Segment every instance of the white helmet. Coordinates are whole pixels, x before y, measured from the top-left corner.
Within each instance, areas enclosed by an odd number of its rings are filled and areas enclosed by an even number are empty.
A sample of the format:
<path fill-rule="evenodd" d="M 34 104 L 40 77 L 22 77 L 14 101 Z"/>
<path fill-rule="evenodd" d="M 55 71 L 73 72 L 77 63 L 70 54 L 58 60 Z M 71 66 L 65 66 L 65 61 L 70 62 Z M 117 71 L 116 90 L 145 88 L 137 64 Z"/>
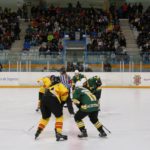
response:
<path fill-rule="evenodd" d="M 83 85 L 81 81 L 77 81 L 75 85 L 75 87 L 82 87 Z"/>
<path fill-rule="evenodd" d="M 83 85 L 87 80 L 86 78 L 82 78 L 81 81 Z"/>
<path fill-rule="evenodd" d="M 79 71 L 77 70 L 75 70 L 75 74 L 79 74 Z"/>

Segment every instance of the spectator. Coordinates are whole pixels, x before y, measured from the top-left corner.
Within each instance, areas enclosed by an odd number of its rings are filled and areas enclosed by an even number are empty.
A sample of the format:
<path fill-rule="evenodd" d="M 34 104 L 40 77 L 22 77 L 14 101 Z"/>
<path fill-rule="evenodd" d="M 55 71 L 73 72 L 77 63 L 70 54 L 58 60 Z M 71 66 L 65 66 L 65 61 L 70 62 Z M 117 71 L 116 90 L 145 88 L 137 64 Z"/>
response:
<path fill-rule="evenodd" d="M 46 53 L 47 49 L 46 48 L 44 45 L 45 44 L 41 44 L 40 48 L 39 49 L 39 57 L 41 55 L 45 55 L 46 58 Z"/>
<path fill-rule="evenodd" d="M 28 22 L 28 9 L 26 4 L 24 4 L 22 8 L 23 10 L 23 16 L 25 20 L 25 22 Z"/>
<path fill-rule="evenodd" d="M 75 68 L 72 62 L 68 62 L 67 65 L 67 70 L 68 72 L 72 72 L 76 69 Z"/>
<path fill-rule="evenodd" d="M 125 3 L 122 5 L 123 17 L 123 18 L 127 18 L 128 7 L 127 3 Z"/>
<path fill-rule="evenodd" d="M 20 34 L 21 30 L 20 29 L 18 21 L 15 25 L 14 30 L 15 40 L 20 40 Z"/>
<path fill-rule="evenodd" d="M 79 9 L 81 8 L 81 5 L 79 1 L 77 1 L 76 8 Z"/>
<path fill-rule="evenodd" d="M 0 72 L 2 72 L 3 68 L 2 64 L 0 62 Z"/>
<path fill-rule="evenodd" d="M 111 64 L 108 62 L 107 61 L 104 65 L 104 71 L 107 72 L 111 72 Z"/>
<path fill-rule="evenodd" d="M 50 32 L 49 32 L 47 37 L 47 41 L 50 42 L 54 39 L 54 37 L 52 33 Z"/>
<path fill-rule="evenodd" d="M 16 31 L 16 26 L 17 24 L 17 28 L 21 28 L 19 26 L 19 22 L 17 13 L 16 12 L 12 12 L 10 11 L 12 10 L 7 8 L 3 10 L 1 7 L 0 12 L 0 50 L 6 49 L 10 49 L 13 42 L 15 41 L 16 37 L 15 37 L 17 32 Z"/>
<path fill-rule="evenodd" d="M 72 28 L 69 33 L 69 36 L 70 40 L 75 40 L 75 32 Z"/>
<path fill-rule="evenodd" d="M 0 38 L 0 50 L 4 50 L 4 46 L 2 38 Z"/>
<path fill-rule="evenodd" d="M 46 66 L 44 66 L 42 70 L 42 72 L 48 72 L 48 70 Z"/>
<path fill-rule="evenodd" d="M 93 70 L 91 68 L 87 67 L 85 70 L 85 72 L 92 72 Z"/>
<path fill-rule="evenodd" d="M 142 14 L 143 12 L 143 6 L 141 2 L 140 2 L 138 6 L 138 14 Z"/>
<path fill-rule="evenodd" d="M 31 46 L 30 47 L 30 43 L 27 39 L 27 41 L 25 41 L 23 46 L 23 50 L 28 51 L 29 51 Z"/>
<path fill-rule="evenodd" d="M 121 34 L 119 38 L 120 47 L 121 46 L 126 47 L 126 40 L 123 34 Z"/>
<path fill-rule="evenodd" d="M 64 48 L 63 47 L 62 42 L 59 42 L 58 47 L 58 49 L 59 53 L 63 51 Z"/>

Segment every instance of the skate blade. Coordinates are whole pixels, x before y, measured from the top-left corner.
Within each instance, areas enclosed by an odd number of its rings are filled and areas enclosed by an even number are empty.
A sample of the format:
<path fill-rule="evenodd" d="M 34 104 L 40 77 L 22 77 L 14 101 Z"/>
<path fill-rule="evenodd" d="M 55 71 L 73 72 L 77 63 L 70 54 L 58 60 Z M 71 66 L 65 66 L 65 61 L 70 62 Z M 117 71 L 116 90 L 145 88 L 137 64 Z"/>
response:
<path fill-rule="evenodd" d="M 63 138 L 57 139 L 55 140 L 57 141 L 63 141 L 68 140 L 68 137 Z"/>

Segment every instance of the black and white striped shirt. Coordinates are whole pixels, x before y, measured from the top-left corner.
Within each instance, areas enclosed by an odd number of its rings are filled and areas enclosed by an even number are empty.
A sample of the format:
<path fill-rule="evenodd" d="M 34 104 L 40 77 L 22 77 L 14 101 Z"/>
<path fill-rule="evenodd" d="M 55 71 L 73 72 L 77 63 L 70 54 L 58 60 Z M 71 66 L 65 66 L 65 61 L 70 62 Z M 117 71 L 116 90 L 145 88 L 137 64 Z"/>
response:
<path fill-rule="evenodd" d="M 71 87 L 70 80 L 71 80 L 70 76 L 66 75 L 68 74 L 64 74 L 60 76 L 60 79 L 63 85 L 64 84 L 69 90 Z"/>

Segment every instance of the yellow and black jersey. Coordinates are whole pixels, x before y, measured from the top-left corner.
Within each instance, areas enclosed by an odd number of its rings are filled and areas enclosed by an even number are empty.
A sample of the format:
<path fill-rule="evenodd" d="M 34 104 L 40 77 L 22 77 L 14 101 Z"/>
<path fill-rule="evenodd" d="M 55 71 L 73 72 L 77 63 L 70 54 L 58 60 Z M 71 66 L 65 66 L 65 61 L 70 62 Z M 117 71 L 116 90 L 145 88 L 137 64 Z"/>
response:
<path fill-rule="evenodd" d="M 61 83 L 58 83 L 49 87 L 49 92 L 56 96 L 61 104 L 62 101 L 63 102 L 65 102 L 67 99 L 69 94 L 69 90 Z"/>
<path fill-rule="evenodd" d="M 45 89 L 50 88 L 48 87 L 52 84 L 50 78 L 48 77 L 44 77 L 39 79 L 38 78 L 37 82 L 42 82 L 42 86 L 40 88 L 39 92 L 41 93 L 45 93 Z"/>

